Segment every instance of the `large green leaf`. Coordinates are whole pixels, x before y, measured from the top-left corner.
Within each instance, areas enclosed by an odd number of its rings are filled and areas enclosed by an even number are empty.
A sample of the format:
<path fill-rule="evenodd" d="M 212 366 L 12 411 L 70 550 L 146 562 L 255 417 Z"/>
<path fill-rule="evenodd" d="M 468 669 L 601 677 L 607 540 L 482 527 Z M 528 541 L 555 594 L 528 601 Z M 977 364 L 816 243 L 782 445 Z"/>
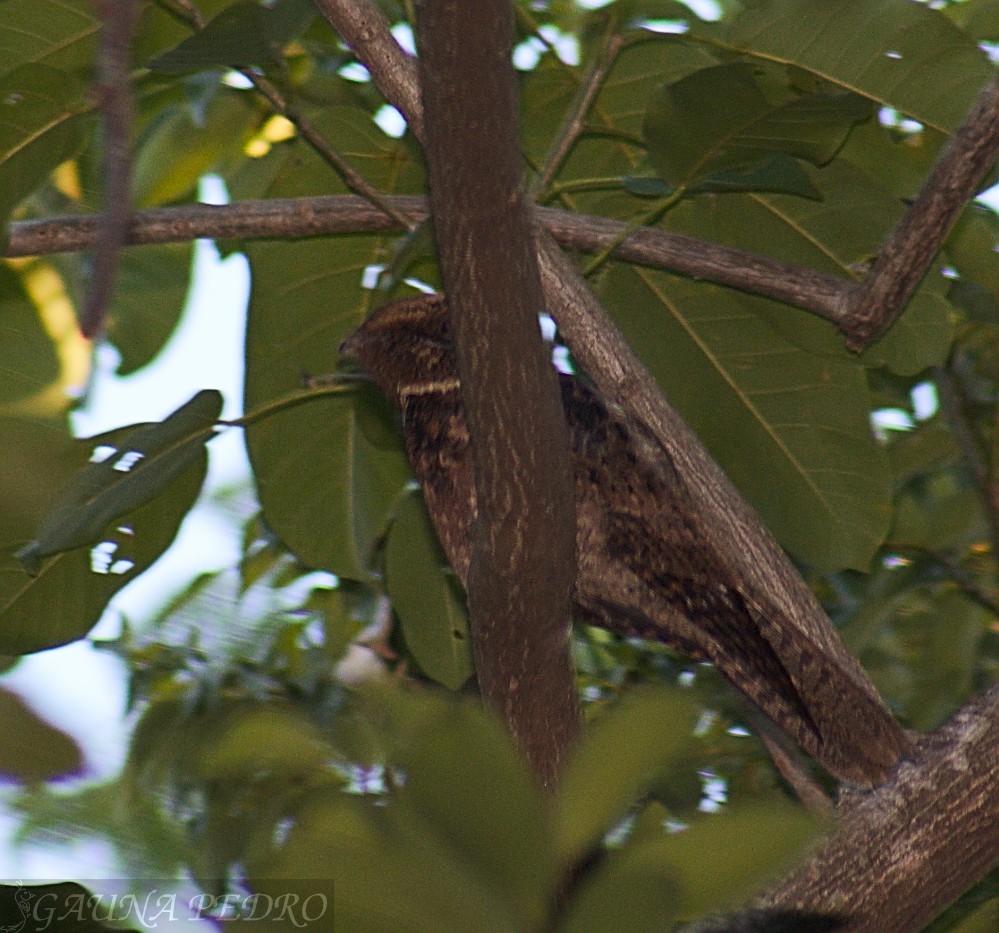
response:
<path fill-rule="evenodd" d="M 855 94 L 812 94 L 795 97 L 769 95 L 746 63 L 733 63 L 702 69 L 660 89 L 651 97 L 644 125 L 650 157 L 662 178 L 674 186 L 688 186 L 722 172 L 748 169 L 766 161 L 775 154 L 789 154 L 821 165 L 833 156 L 853 124 L 870 116 L 870 103 Z"/>
<path fill-rule="evenodd" d="M 401 804 L 414 810 L 460 855 L 463 865 L 519 906 L 526 920 L 523 928 L 535 928 L 545 918 L 555 868 L 548 816 L 543 801 L 522 757 L 500 725 L 479 706 L 448 704 L 397 760 L 407 780 L 399 796 Z"/>
<path fill-rule="evenodd" d="M 374 547 L 386 530 L 390 510 L 410 473 L 386 408 L 376 392 L 365 389 L 349 399 L 323 399 L 281 412 L 247 429 L 247 446 L 266 522 L 304 563 L 355 579 L 366 577 Z M 387 258 L 385 237 L 355 236 L 284 243 L 253 243 L 247 247 L 253 281 L 246 341 L 246 410 L 301 387 L 304 378 L 332 372 L 339 345 L 377 298 L 375 293 L 363 287 L 364 269 Z M 367 114 L 357 108 L 333 108 L 315 119 L 319 128 L 338 140 L 340 151 L 383 189 L 413 190 L 420 178 L 402 145 L 383 135 Z M 279 146 L 261 162 L 271 177 L 263 192 L 271 197 L 326 193 L 338 187 L 327 167 L 297 141 Z"/>
<path fill-rule="evenodd" d="M 271 7 L 262 5 L 253 0 L 239 0 L 207 23 L 204 29 L 183 40 L 180 44 L 150 61 L 149 68 L 169 75 L 213 68 L 272 64 L 280 58 L 281 47 L 301 32 L 315 15 L 315 10 L 307 0 L 285 0 Z"/>
<path fill-rule="evenodd" d="M 732 293 L 715 286 L 704 286 L 664 273 L 615 265 L 600 284 L 600 293 L 637 352 L 746 497 L 753 503 L 782 544 L 803 560 L 823 569 L 866 568 L 884 537 L 889 519 L 890 485 L 886 459 L 872 436 L 869 420 L 870 402 L 863 366 L 806 353 L 786 341 Z"/>
<path fill-rule="evenodd" d="M 25 291 L 18 276 L 5 266 L 0 266 L 0 387 L 0 409 L 8 408 L 11 404 L 41 391 L 59 379 L 61 368 L 54 344 L 39 317 L 37 310 Z"/>
<path fill-rule="evenodd" d="M 820 203 L 789 196 L 759 192 L 716 199 L 697 198 L 686 201 L 669 214 L 668 223 L 673 230 L 749 250 L 847 278 L 853 276 L 876 254 L 882 238 L 890 231 L 904 207 L 869 174 L 838 159 L 822 170 L 806 168 L 813 184 L 823 195 Z M 864 353 L 860 360 L 868 366 L 886 366 L 907 376 L 942 362 L 948 354 L 953 327 L 952 310 L 944 298 L 948 283 L 934 269 L 886 336 Z M 731 297 L 772 323 L 784 338 L 803 350 L 845 362 L 856 362 L 859 358 L 845 349 L 842 336 L 832 324 L 812 314 L 773 302 L 732 293 Z"/>
<path fill-rule="evenodd" d="M 46 561 L 36 577 L 28 576 L 10 551 L 0 557 L 0 653 L 14 655 L 43 650 L 82 638 L 98 620 L 112 595 L 148 568 L 166 550 L 199 493 L 207 466 L 206 452 L 201 445 L 194 460 L 170 486 L 154 500 L 113 521 L 100 536 L 97 544 L 64 552 Z M 77 470 L 84 468 L 96 447 L 119 443 L 117 432 L 77 442 L 54 426 L 13 419 L 1 419 L 0 434 L 5 440 L 5 455 L 0 461 L 4 508 L 0 510 L 0 543 L 12 551 L 27 541 L 54 498 Z"/>
<path fill-rule="evenodd" d="M 108 317 L 106 337 L 118 349 L 120 356 L 118 375 L 126 376 L 145 366 L 158 355 L 174 331 L 183 313 L 194 251 L 193 243 L 132 247 L 122 253 L 115 287 L 114 298 Z"/>
<path fill-rule="evenodd" d="M 17 555 L 30 574 L 37 574 L 42 558 L 91 543 L 96 540 L 110 523 L 156 496 L 194 463 L 204 459 L 203 446 L 212 436 L 212 429 L 221 412 L 223 396 L 215 390 L 203 390 L 161 422 L 136 425 L 119 430 L 117 443 L 104 445 L 96 451 L 89 465 L 73 478 L 51 506 L 34 537 Z"/>
<path fill-rule="evenodd" d="M 406 643 L 418 664 L 427 675 L 452 690 L 460 688 L 472 673 L 467 618 L 463 599 L 446 572 L 443 558 L 421 497 L 414 492 L 402 500 L 389 534 L 385 555 L 385 576 L 387 592 L 402 625 Z"/>
<path fill-rule="evenodd" d="M 846 90 L 856 91 L 883 105 L 892 107 L 936 130 L 952 133 L 994 70 L 972 38 L 953 25 L 942 13 L 908 0 L 774 0 L 749 7 L 734 23 L 730 34 L 733 48 L 772 62 L 790 63 Z"/>
<path fill-rule="evenodd" d="M 56 166 L 74 153 L 81 143 L 87 119 L 80 115 L 82 107 L 81 89 L 75 80 L 68 74 L 43 65 L 26 64 L 0 77 L 0 223 L 5 224 L 9 213 L 18 202 L 37 187 Z"/>
<path fill-rule="evenodd" d="M 7 0 L 0 4 L 0 73 L 7 72 L 25 63 L 42 63 L 59 68 L 75 69 L 91 65 L 99 24 L 89 0 Z"/>
<path fill-rule="evenodd" d="M 673 766 L 682 755 L 688 753 L 698 711 L 690 700 L 673 691 L 649 691 L 630 696 L 591 725 L 574 749 L 563 775 L 557 797 L 555 834 L 557 855 L 565 866 L 586 854 L 625 814 L 641 793 L 647 791 L 654 779 Z"/>

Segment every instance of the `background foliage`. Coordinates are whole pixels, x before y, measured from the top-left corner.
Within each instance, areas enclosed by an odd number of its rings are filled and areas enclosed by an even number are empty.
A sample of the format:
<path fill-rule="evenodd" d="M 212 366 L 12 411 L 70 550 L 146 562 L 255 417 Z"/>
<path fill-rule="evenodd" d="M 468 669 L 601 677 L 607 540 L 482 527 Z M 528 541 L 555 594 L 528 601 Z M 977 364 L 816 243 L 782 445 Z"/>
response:
<path fill-rule="evenodd" d="M 463 928 L 488 915 L 497 929 L 529 929 L 543 919 L 561 868 L 613 829 L 611 855 L 579 888 L 559 929 L 648 928 L 736 904 L 750 883 L 792 860 L 811 825 L 744 728 L 741 707 L 715 674 L 663 648 L 581 629 L 574 648 L 588 717 L 595 721 L 572 764 L 553 814 L 546 811 L 506 739 L 459 694 L 471 675 L 461 591 L 442 563 L 387 406 L 368 386 L 337 393 L 303 387 L 336 365 L 336 347 L 373 306 L 439 283 L 430 233 L 423 225 L 411 234 L 218 244 L 248 256 L 253 283 L 245 337 L 247 444 L 260 511 L 247 525 L 239 566 L 196 580 L 164 613 L 104 645 L 128 663 L 134 728 L 127 767 L 114 784 L 58 794 L 39 782 L 71 771 L 76 759 L 65 737 L 21 710 L 0 726 L 0 766 L 27 786 L 20 800 L 27 832 L 93 832 L 113 839 L 134 876 L 190 874 L 209 892 L 243 879 L 267 891 L 307 878 L 335 879 L 338 920 L 358 928 Z M 772 301 L 597 255 L 579 264 L 643 360 L 799 565 L 903 725 L 930 730 L 997 676 L 996 530 L 982 491 L 995 482 L 999 377 L 999 225 L 992 210 L 970 206 L 905 314 L 881 342 L 855 357 L 829 322 Z M 720 2 L 721 19 L 704 22 L 679 2 L 621 0 L 594 11 L 556 1 L 519 4 L 522 110 L 525 164 L 540 170 L 591 63 L 614 52 L 581 138 L 537 197 L 545 204 L 674 230 L 846 276 L 861 273 L 992 70 L 999 28 L 996 0 L 932 4 L 892 0 Z M 76 441 L 68 428 L 73 389 L 86 383 L 91 349 L 72 326 L 89 274 L 83 256 L 9 260 L 0 272 L 0 650 L 13 657 L 86 637 L 114 593 L 144 571 L 168 546 L 201 488 L 213 414 Z M 145 5 L 134 52 L 134 196 L 140 209 L 190 201 L 202 174 L 217 173 L 234 199 L 340 194 L 346 185 L 232 70 L 249 66 L 270 78 L 347 160 L 383 193 L 424 193 L 419 147 L 378 127 L 384 101 L 307 0 L 203 0 L 208 27 L 193 36 L 166 0 Z M 101 150 L 90 87 L 97 23 L 87 0 L 5 0 L 0 8 L 0 209 L 5 221 L 96 211 Z M 176 326 L 188 282 L 189 245 L 128 249 L 105 336 L 130 374 L 153 360 Z M 378 679 L 358 689 L 337 665 L 359 635 Z M 980 893 L 944 921 L 971 931 L 997 908 Z M 97 448 L 147 456 L 124 469 L 92 467 L 63 493 Z M 944 404 L 915 413 L 912 391 L 932 385 Z M 873 411 L 895 409 L 904 428 L 871 430 Z M 383 3 L 391 22 L 406 23 L 409 4 Z M 9 744 L 30 729 L 32 758 Z M 336 586 L 317 585 L 314 569 L 336 574 Z"/>

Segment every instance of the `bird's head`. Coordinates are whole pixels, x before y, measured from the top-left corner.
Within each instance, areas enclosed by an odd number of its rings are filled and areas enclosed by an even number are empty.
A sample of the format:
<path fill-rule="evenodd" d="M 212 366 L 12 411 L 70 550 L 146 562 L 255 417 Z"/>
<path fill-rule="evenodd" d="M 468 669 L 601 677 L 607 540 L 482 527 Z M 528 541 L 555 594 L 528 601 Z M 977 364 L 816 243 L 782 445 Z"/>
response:
<path fill-rule="evenodd" d="M 456 388 L 457 373 L 446 302 L 442 296 L 434 295 L 390 303 L 374 311 L 340 346 L 341 354 L 356 359 L 377 384 L 384 394 L 401 407 L 403 399 L 410 394 Z"/>

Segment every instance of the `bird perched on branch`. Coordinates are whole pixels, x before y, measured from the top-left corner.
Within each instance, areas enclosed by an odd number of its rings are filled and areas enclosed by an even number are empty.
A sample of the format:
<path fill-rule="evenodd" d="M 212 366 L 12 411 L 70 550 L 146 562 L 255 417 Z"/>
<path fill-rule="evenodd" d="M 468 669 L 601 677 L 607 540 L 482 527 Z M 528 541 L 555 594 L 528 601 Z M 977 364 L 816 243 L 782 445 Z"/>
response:
<path fill-rule="evenodd" d="M 834 775 L 866 786 L 886 778 L 902 751 L 902 733 L 877 698 L 821 646 L 785 620 L 766 613 L 730 579 L 700 535 L 689 498 L 671 460 L 646 429 L 574 376 L 562 374 L 558 381 L 569 431 L 574 474 L 578 563 L 574 599 L 575 619 L 627 636 L 662 642 L 697 660 L 707 661 Z M 428 511 L 446 557 L 464 585 L 467 581 L 473 525 L 477 515 L 472 457 L 445 299 L 434 296 L 391 303 L 374 312 L 341 346 L 341 352 L 357 359 L 401 413 L 408 457 L 422 485 Z"/>

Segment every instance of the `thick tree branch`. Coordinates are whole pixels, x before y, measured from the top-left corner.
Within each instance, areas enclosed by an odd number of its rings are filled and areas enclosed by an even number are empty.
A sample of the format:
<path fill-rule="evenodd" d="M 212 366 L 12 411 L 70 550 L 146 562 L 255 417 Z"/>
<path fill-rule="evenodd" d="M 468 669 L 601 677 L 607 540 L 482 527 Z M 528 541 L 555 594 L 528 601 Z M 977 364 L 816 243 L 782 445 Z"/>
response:
<path fill-rule="evenodd" d="M 429 216 L 425 199 L 413 196 L 384 197 L 393 214 L 404 216 L 406 223 L 396 222 L 358 197 L 349 195 L 239 202 L 229 205 L 191 205 L 150 210 L 135 214 L 125 240 L 130 245 L 189 241 L 196 238 L 231 239 L 288 239 L 337 234 L 400 231 Z M 612 251 L 616 258 L 721 284 L 779 300 L 836 322 L 836 310 L 849 280 L 735 248 L 722 246 L 688 236 L 652 228 L 639 228 Z M 89 249 L 94 242 L 99 219 L 96 215 L 73 215 L 10 224 L 6 257 L 40 255 Z M 549 208 L 534 208 L 536 219 L 563 247 L 579 252 L 599 252 L 615 242 L 628 227 L 626 223 L 602 217 Z"/>
<path fill-rule="evenodd" d="M 567 749 L 582 727 L 570 650 L 571 602 L 576 565 L 573 493 L 568 437 L 556 381 L 537 323 L 543 300 L 532 240 L 532 221 L 522 195 L 516 82 L 512 66 L 513 22 L 509 0 L 426 0 L 418 6 L 417 33 L 424 114 L 424 146 L 442 276 L 449 302 L 462 395 L 473 457 L 477 508 L 468 581 L 471 637 L 477 677 L 486 702 L 503 718 L 543 787 L 554 788 Z"/>
<path fill-rule="evenodd" d="M 758 906 L 770 909 L 799 909 L 842 916 L 849 931 L 918 930 L 999 863 L 999 689 L 998 685 L 965 706 L 948 724 L 921 740 L 917 754 L 900 767 L 893 781 L 869 793 L 847 796 L 838 808 L 840 815 L 835 831 L 815 852 L 761 899 Z"/>
<path fill-rule="evenodd" d="M 960 213 L 994 162 L 999 151 L 999 75 L 998 71 L 982 92 L 929 174 L 915 200 L 900 222 L 883 243 L 872 269 L 849 297 L 841 327 L 851 349 L 862 350 L 883 335 L 903 311 Z"/>

